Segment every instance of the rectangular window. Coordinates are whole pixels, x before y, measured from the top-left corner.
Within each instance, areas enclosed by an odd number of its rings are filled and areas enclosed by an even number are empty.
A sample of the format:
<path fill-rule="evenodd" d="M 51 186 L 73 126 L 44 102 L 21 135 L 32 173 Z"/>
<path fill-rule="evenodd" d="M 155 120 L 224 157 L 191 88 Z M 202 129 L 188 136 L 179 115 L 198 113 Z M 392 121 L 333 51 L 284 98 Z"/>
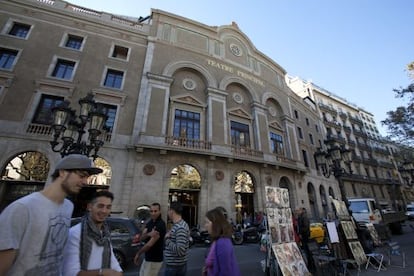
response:
<path fill-rule="evenodd" d="M 183 110 L 175 109 L 175 116 L 173 134 L 174 137 L 184 138 L 196 140 L 200 140 L 200 113 L 197 113 Z"/>
<path fill-rule="evenodd" d="M 307 118 L 304 120 L 306 121 L 306 125 L 309 126 L 310 122 L 309 124 L 309 119 Z"/>
<path fill-rule="evenodd" d="M 283 141 L 282 136 L 271 132 L 270 135 L 271 145 L 271 149 L 273 153 L 281 155 L 284 155 L 283 145 Z"/>
<path fill-rule="evenodd" d="M 100 103 L 100 109 L 106 116 L 107 114 L 107 118 L 104 128 L 105 126 L 106 131 L 110 133 L 114 132 L 113 131 L 115 120 L 116 115 L 117 111 L 117 106 L 108 104 L 104 104 Z"/>
<path fill-rule="evenodd" d="M 249 147 L 250 146 L 249 127 L 248 125 L 237 122 L 231 121 L 231 137 L 232 145 Z"/>
<path fill-rule="evenodd" d="M 53 122 L 53 118 L 52 109 L 57 106 L 61 104 L 64 100 L 64 98 L 62 97 L 47 95 L 43 94 L 40 101 L 38 105 L 32 121 L 33 123 L 38 124 L 51 125 Z"/>
<path fill-rule="evenodd" d="M 55 67 L 52 73 L 52 76 L 58 78 L 69 80 L 72 79 L 74 68 L 76 63 L 72 61 L 62 60 L 64 59 L 58 59 L 56 63 Z"/>
<path fill-rule="evenodd" d="M 12 69 L 13 65 L 18 53 L 18 51 L 4 48 L 0 48 L 0 68 L 3 69 Z"/>
<path fill-rule="evenodd" d="M 117 45 L 115 45 L 113 51 L 112 55 L 110 55 L 114 58 L 117 58 L 126 60 L 128 56 L 129 49 L 128 48 Z"/>
<path fill-rule="evenodd" d="M 311 134 L 309 134 L 310 143 L 313 145 L 314 144 L 313 135 Z"/>
<path fill-rule="evenodd" d="M 298 115 L 298 111 L 296 110 L 294 110 L 294 115 L 297 120 L 299 116 Z"/>
<path fill-rule="evenodd" d="M 297 127 L 298 135 L 300 139 L 303 139 L 303 135 L 302 130 L 300 127 Z"/>
<path fill-rule="evenodd" d="M 81 49 L 83 41 L 84 38 L 79 36 L 68 34 L 67 37 L 67 39 L 65 43 L 65 47 L 74 49 L 79 50 Z"/>
<path fill-rule="evenodd" d="M 26 38 L 30 30 L 31 26 L 26 24 L 15 22 L 14 22 L 12 27 L 8 33 L 10 35 L 22 38 Z"/>
<path fill-rule="evenodd" d="M 308 157 L 307 156 L 307 152 L 304 150 L 302 150 L 303 159 L 305 167 L 309 167 Z"/>
<path fill-rule="evenodd" d="M 111 69 L 108 69 L 107 72 L 104 83 L 104 86 L 107 87 L 119 89 L 121 89 L 123 80 L 124 72 Z"/>
<path fill-rule="evenodd" d="M 319 129 L 318 125 L 315 125 L 315 128 L 316 132 L 319 132 Z"/>

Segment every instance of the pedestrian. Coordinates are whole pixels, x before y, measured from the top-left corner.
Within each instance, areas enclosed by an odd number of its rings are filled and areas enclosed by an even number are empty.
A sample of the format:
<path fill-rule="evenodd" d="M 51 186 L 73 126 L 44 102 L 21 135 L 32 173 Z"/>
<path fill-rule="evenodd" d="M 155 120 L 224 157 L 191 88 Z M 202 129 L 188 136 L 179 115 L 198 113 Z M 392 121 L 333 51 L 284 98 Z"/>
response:
<path fill-rule="evenodd" d="M 306 208 L 302 208 L 299 210 L 298 221 L 298 227 L 299 237 L 301 241 L 302 247 L 305 253 L 307 258 L 307 262 L 309 270 L 314 271 L 315 266 L 314 265 L 311 254 L 308 244 L 310 235 L 310 226 L 309 217 L 308 219 Z"/>
<path fill-rule="evenodd" d="M 113 249 L 110 240 L 110 229 L 105 219 L 110 215 L 113 199 L 113 194 L 106 190 L 102 190 L 95 193 L 87 205 L 87 212 L 82 218 L 81 222 L 70 228 L 68 241 L 64 253 L 63 276 L 88 275 L 109 275 L 113 276 L 118 275 L 122 275 L 122 270 L 118 262 L 113 253 Z"/>
<path fill-rule="evenodd" d="M 145 253 L 145 258 L 142 264 L 139 272 L 139 276 L 157 276 L 161 268 L 163 261 L 164 238 L 166 233 L 166 223 L 162 220 L 161 215 L 161 207 L 159 203 L 153 203 L 150 208 L 151 219 L 147 223 L 141 237 L 141 241 L 146 241 L 145 245 L 138 251 L 134 259 L 135 264 L 139 266 L 141 255 Z"/>
<path fill-rule="evenodd" d="M 165 238 L 164 261 L 165 259 L 165 276 L 186 276 L 189 245 L 189 241 L 190 233 L 188 224 L 182 219 L 182 213 L 183 209 L 181 203 L 177 202 L 172 202 L 169 207 L 168 214 L 169 217 L 173 223 L 172 229 L 166 233 Z"/>
<path fill-rule="evenodd" d="M 63 251 L 67 240 L 73 208 L 73 204 L 65 197 L 78 194 L 81 188 L 87 184 L 87 180 L 90 175 L 101 173 L 101 169 L 95 167 L 92 161 L 84 155 L 72 154 L 59 161 L 51 175 L 51 183 L 47 184 L 42 191 L 33 193 L 17 200 L 10 204 L 0 215 L 0 275 L 39 275 L 43 276 L 52 275 L 62 275 Z"/>
<path fill-rule="evenodd" d="M 216 208 L 206 212 L 205 226 L 210 236 L 212 243 L 209 252 L 205 261 L 205 265 L 203 270 L 203 274 L 209 276 L 237 276 L 241 275 L 234 252 L 231 238 L 232 234 L 232 227 L 220 209 Z"/>

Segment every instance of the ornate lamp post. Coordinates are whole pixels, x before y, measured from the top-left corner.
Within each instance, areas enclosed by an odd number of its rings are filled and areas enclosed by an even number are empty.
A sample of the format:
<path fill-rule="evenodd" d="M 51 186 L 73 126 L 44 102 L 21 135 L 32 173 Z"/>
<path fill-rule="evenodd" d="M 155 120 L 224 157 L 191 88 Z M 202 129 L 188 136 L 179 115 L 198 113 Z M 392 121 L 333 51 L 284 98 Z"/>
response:
<path fill-rule="evenodd" d="M 320 148 L 316 151 L 314 155 L 316 160 L 317 166 L 321 169 L 324 176 L 328 178 L 332 173 L 338 182 L 342 199 L 345 203 L 348 210 L 349 208 L 349 202 L 348 202 L 342 177 L 345 175 L 352 174 L 351 163 L 352 162 L 351 155 L 351 151 L 343 146 L 339 147 L 338 145 L 327 143 L 327 150 L 325 151 Z M 346 168 L 342 167 L 342 163 L 346 165 Z"/>
<path fill-rule="evenodd" d="M 74 109 L 69 108 L 69 102 L 65 101 L 60 105 L 52 109 L 54 121 L 51 127 L 54 133 L 53 136 L 53 141 L 50 142 L 53 152 L 60 152 L 62 157 L 73 153 L 82 154 L 95 159 L 100 148 L 104 143 L 103 138 L 104 132 L 103 128 L 106 121 L 107 117 L 102 111 L 102 107 L 94 101 L 93 95 L 90 92 L 87 96 L 79 100 L 80 108 L 80 113 L 77 117 Z M 86 127 L 89 134 L 87 139 L 82 138 L 86 132 Z"/>

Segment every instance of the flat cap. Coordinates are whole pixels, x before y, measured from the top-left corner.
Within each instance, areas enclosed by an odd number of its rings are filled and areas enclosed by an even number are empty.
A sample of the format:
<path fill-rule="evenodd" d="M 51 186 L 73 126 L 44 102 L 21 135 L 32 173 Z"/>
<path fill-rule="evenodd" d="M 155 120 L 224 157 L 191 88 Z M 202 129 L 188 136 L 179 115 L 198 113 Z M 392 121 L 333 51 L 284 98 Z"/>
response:
<path fill-rule="evenodd" d="M 87 171 L 90 175 L 97 174 L 101 173 L 103 170 L 99 168 L 94 165 L 93 161 L 86 156 L 81 154 L 70 154 L 59 161 L 55 169 L 58 170 L 80 170 Z"/>

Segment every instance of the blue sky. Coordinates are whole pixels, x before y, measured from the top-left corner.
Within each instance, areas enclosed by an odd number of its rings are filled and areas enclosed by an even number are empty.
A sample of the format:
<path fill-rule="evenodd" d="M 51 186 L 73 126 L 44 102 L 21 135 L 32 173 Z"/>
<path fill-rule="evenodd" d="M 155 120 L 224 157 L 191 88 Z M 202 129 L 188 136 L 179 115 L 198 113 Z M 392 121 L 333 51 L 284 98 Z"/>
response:
<path fill-rule="evenodd" d="M 151 8 L 164 10 L 211 26 L 228 25 L 234 21 L 250 39 L 257 49 L 279 64 L 292 76 L 298 76 L 306 80 L 311 80 L 317 85 L 340 96 L 372 113 L 382 134 L 386 136 L 386 131 L 379 122 L 385 119 L 387 111 L 394 110 L 397 106 L 406 104 L 403 100 L 395 98 L 392 89 L 407 86 L 410 82 L 405 69 L 406 64 L 414 60 L 414 39 L 412 25 L 414 1 L 407 0 L 257 0 L 252 2 L 240 1 L 211 0 L 207 1 L 174 0 L 70 0 L 67 2 L 100 11 L 137 17 L 150 15 Z"/>

